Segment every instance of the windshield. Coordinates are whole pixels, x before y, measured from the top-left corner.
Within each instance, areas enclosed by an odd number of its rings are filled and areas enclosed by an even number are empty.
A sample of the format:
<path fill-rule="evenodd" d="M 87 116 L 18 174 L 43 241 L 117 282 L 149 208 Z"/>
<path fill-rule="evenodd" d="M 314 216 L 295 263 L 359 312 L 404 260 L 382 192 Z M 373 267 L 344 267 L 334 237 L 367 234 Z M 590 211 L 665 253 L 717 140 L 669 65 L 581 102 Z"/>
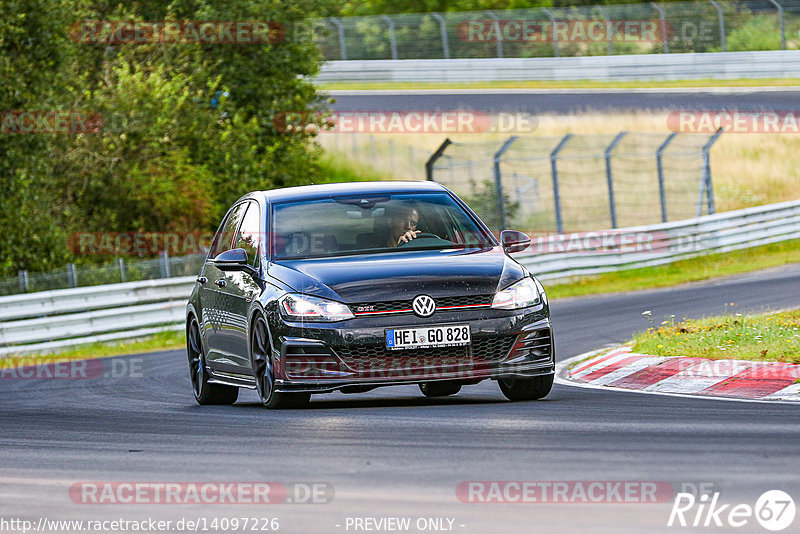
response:
<path fill-rule="evenodd" d="M 401 193 L 361 196 L 352 196 L 279 203 L 272 205 L 272 257 L 277 260 L 388 252 L 393 251 L 494 246 L 492 240 L 451 196 L 445 193 Z"/>

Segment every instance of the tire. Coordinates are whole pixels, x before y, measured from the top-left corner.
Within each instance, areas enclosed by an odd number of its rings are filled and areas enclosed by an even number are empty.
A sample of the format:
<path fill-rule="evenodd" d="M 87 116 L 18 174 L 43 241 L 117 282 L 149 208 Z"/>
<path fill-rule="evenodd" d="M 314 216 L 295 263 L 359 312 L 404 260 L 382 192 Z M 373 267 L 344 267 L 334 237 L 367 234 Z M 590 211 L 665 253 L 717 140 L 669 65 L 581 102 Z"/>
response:
<path fill-rule="evenodd" d="M 235 403 L 238 397 L 239 388 L 234 387 L 208 383 L 209 376 L 206 367 L 206 362 L 197 320 L 193 316 L 187 327 L 187 350 L 190 378 L 195 399 L 199 405 L 227 405 Z"/>
<path fill-rule="evenodd" d="M 498 380 L 501 391 L 506 398 L 511 401 L 519 401 L 536 400 L 546 397 L 551 391 L 555 375 L 551 374 L 529 378 L 524 378 L 502 379 Z"/>
<path fill-rule="evenodd" d="M 436 397 L 443 397 L 457 394 L 461 388 L 461 384 L 453 382 L 448 382 L 428 382 L 419 384 L 420 391 L 427 397 L 431 398 Z"/>
<path fill-rule="evenodd" d="M 254 322 L 251 334 L 251 362 L 256 385 L 256 390 L 260 401 L 263 406 L 269 409 L 300 408 L 305 407 L 310 399 L 310 393 L 284 393 L 275 391 L 274 384 L 273 361 L 266 322 L 260 314 Z"/>

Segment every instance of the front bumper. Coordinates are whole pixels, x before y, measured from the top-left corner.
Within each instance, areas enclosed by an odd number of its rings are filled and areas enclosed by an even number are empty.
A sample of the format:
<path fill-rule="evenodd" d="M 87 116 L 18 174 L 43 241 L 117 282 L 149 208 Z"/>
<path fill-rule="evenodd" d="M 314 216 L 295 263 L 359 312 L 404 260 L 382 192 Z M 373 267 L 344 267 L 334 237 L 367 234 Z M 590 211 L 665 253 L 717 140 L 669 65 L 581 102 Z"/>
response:
<path fill-rule="evenodd" d="M 279 348 L 275 353 L 275 389 L 282 392 L 329 392 L 337 390 L 363 391 L 374 387 L 447 380 L 473 384 L 485 379 L 493 379 L 545 375 L 554 373 L 554 346 L 548 310 L 540 306 L 523 310 L 482 310 L 440 313 L 425 319 L 412 315 L 359 318 L 339 323 L 286 323 L 276 316 L 272 320 L 273 347 Z M 445 324 L 470 324 L 472 343 L 469 347 L 451 347 L 390 351 L 385 349 L 385 329 L 390 328 Z"/>

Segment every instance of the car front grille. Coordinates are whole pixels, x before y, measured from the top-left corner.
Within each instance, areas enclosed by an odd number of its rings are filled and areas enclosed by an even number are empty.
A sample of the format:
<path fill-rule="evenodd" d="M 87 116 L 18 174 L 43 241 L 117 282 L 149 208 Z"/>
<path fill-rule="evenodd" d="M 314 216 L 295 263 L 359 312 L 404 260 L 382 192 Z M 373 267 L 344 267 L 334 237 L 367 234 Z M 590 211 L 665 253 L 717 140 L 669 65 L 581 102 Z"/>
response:
<path fill-rule="evenodd" d="M 352 312 L 356 315 L 373 315 L 385 313 L 412 313 L 412 300 L 396 300 L 392 301 L 384 301 L 350 304 L 349 306 Z M 468 307 L 489 307 L 493 299 L 493 295 L 471 295 L 467 296 L 443 297 L 434 299 L 437 310 L 442 309 L 454 309 Z"/>
<path fill-rule="evenodd" d="M 477 365 L 502 361 L 508 354 L 517 339 L 516 335 L 473 338 L 471 346 L 426 348 L 399 350 L 388 350 L 382 345 L 373 344 L 369 345 L 333 347 L 335 352 L 347 366 L 356 371 L 384 369 L 399 369 Z"/>

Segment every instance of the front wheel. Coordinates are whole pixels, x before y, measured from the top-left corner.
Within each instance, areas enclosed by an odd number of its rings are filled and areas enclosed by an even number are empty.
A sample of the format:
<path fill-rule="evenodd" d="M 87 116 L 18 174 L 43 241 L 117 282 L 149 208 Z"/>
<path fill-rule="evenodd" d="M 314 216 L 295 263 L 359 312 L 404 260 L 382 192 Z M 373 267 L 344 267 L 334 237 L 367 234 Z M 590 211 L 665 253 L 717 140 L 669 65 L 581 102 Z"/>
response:
<path fill-rule="evenodd" d="M 259 316 L 254 323 L 251 335 L 251 362 L 258 396 L 263 406 L 269 409 L 294 408 L 304 407 L 310 401 L 310 393 L 284 393 L 275 391 L 274 384 L 274 368 L 266 322 L 263 317 Z"/>
<path fill-rule="evenodd" d="M 197 320 L 192 318 L 187 329 L 187 349 L 190 377 L 195 398 L 199 405 L 222 405 L 235 403 L 238 397 L 239 388 L 208 383 L 209 376 L 206 370 L 205 358 Z"/>
<path fill-rule="evenodd" d="M 521 378 L 501 379 L 497 381 L 503 394 L 508 400 L 515 401 L 537 400 L 543 398 L 549 394 L 552 388 L 554 378 L 554 374 L 546 375 L 529 378 Z"/>

